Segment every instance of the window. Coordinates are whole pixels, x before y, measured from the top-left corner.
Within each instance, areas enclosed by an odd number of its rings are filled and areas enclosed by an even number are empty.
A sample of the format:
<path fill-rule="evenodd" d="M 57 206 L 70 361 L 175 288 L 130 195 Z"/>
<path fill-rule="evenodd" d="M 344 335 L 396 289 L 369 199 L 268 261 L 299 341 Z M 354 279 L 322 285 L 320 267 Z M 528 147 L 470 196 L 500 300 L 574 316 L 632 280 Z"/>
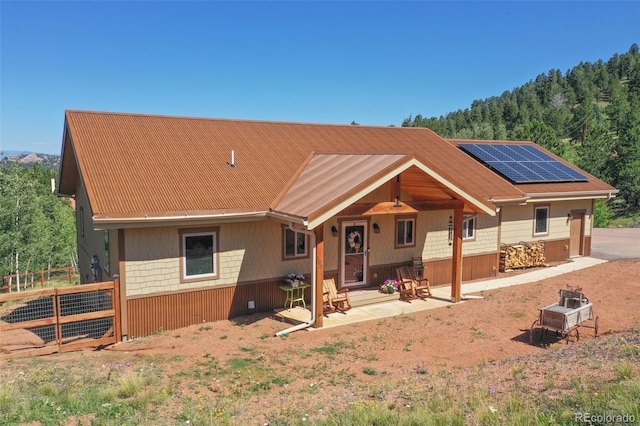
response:
<path fill-rule="evenodd" d="M 548 235 L 549 231 L 549 206 L 536 206 L 534 210 L 534 236 Z"/>
<path fill-rule="evenodd" d="M 108 230 L 104 230 L 104 268 L 107 273 L 109 273 L 110 269 L 110 263 L 109 242 L 109 232 Z"/>
<path fill-rule="evenodd" d="M 415 246 L 415 217 L 400 217 L 396 219 L 396 247 L 406 247 Z"/>
<path fill-rule="evenodd" d="M 476 217 L 474 217 L 463 220 L 462 239 L 465 240 L 474 240 L 475 238 Z"/>
<path fill-rule="evenodd" d="M 181 278 L 183 282 L 195 281 L 205 279 L 213 279 L 218 278 L 218 227 L 211 229 L 187 229 L 179 231 L 180 235 L 181 255 L 180 265 L 181 269 Z"/>
<path fill-rule="evenodd" d="M 284 230 L 284 259 L 306 257 L 308 256 L 307 243 L 307 236 L 303 233 L 294 231 L 290 229 L 285 227 Z"/>

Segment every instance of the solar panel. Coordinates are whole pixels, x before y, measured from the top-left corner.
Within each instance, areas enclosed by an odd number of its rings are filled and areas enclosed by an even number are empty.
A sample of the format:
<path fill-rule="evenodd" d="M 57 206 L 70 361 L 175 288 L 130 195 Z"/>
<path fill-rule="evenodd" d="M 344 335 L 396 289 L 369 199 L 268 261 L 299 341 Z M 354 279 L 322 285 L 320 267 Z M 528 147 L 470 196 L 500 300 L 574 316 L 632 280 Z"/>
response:
<path fill-rule="evenodd" d="M 541 150 L 537 146 L 526 144 L 483 144 L 466 143 L 458 145 L 461 149 L 480 161 L 490 168 L 514 183 L 571 182 L 588 181 L 587 177 Z"/>

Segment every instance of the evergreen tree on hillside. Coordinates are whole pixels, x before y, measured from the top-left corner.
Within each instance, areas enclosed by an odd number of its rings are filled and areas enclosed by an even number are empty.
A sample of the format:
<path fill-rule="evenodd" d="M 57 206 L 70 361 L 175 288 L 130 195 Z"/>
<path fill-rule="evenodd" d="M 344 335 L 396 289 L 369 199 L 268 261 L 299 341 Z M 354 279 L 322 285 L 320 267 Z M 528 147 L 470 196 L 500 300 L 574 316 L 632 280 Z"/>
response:
<path fill-rule="evenodd" d="M 616 53 L 605 63 L 602 59 L 594 63 L 582 62 L 564 74 L 555 68 L 515 89 L 484 100 L 474 100 L 470 108 L 452 112 L 444 116 L 427 118 L 418 115 L 404 119 L 402 126 L 430 128 L 445 138 L 533 141 L 616 187 L 620 192 L 618 198 L 624 200 L 627 211 L 640 211 L 640 55 L 638 45 L 634 43 L 627 53 L 620 55 Z"/>

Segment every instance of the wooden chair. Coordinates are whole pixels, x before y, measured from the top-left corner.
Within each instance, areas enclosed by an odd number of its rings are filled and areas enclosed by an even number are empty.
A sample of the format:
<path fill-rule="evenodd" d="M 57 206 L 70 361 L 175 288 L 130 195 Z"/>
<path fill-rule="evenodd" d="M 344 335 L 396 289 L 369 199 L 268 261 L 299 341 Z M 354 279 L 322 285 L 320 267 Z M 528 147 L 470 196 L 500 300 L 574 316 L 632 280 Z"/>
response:
<path fill-rule="evenodd" d="M 329 313 L 337 311 L 344 312 L 348 311 L 351 307 L 348 291 L 350 289 L 342 289 L 338 291 L 336 288 L 335 280 L 332 278 L 323 280 L 323 309 L 325 313 Z"/>
<path fill-rule="evenodd" d="M 419 279 L 423 278 L 424 274 L 424 265 L 422 259 L 422 257 L 413 257 L 412 260 L 413 267 L 417 278 Z"/>
<path fill-rule="evenodd" d="M 424 299 L 432 296 L 429 282 L 426 277 L 418 278 L 413 267 L 408 265 L 397 267 L 396 273 L 398 281 L 401 283 L 400 296 L 401 300 L 409 301 L 418 298 Z"/>

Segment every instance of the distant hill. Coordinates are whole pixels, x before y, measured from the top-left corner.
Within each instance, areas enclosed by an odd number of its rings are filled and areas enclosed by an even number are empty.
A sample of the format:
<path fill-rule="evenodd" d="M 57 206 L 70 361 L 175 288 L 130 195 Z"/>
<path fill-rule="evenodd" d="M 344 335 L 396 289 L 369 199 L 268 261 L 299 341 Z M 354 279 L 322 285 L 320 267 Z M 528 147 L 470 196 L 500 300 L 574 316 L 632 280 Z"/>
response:
<path fill-rule="evenodd" d="M 13 163 L 17 163 L 25 166 L 30 167 L 37 163 L 38 163 L 45 167 L 59 168 L 60 164 L 60 157 L 56 155 L 44 154 L 21 151 L 22 152 L 14 151 L 7 151 L 5 152 L 0 152 L 0 165 L 9 165 Z"/>

